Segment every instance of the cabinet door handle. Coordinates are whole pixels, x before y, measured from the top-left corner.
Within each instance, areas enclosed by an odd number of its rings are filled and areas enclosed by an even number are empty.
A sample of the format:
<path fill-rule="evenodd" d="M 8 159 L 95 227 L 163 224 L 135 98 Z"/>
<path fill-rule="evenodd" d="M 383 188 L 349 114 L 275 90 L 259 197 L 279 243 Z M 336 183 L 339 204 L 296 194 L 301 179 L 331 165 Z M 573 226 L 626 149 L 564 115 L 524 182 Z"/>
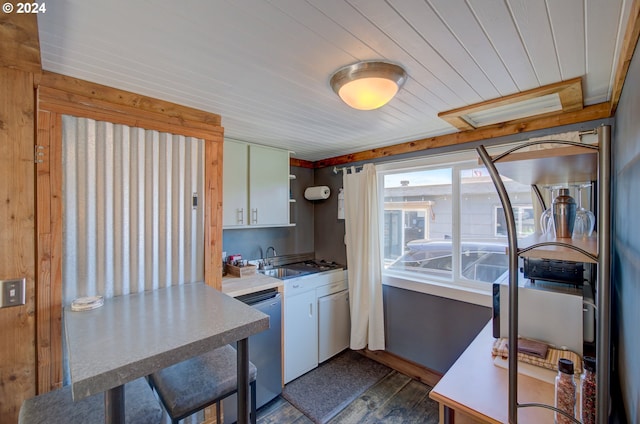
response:
<path fill-rule="evenodd" d="M 309 306 L 309 317 L 313 317 L 313 303 L 310 303 Z"/>
<path fill-rule="evenodd" d="M 258 222 L 258 212 L 257 208 L 253 209 L 252 210 L 252 219 L 251 217 L 252 223 L 257 224 Z"/>
<path fill-rule="evenodd" d="M 243 208 L 239 208 L 238 210 L 237 208 L 237 218 L 238 224 L 243 224 L 244 222 L 244 210 Z"/>

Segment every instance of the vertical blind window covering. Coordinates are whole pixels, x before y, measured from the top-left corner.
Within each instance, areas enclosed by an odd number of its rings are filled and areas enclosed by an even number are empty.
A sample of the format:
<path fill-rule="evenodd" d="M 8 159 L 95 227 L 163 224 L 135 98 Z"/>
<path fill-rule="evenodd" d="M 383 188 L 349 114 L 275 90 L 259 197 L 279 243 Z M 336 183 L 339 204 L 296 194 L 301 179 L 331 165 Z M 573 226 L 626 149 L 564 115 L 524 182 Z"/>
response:
<path fill-rule="evenodd" d="M 63 201 L 64 208 L 63 239 L 63 302 L 66 306 L 77 297 L 99 295 L 109 297 L 174 285 L 204 280 L 204 140 L 64 115 L 63 120 Z M 198 206 L 194 208 L 192 201 L 194 193 L 198 195 Z"/>

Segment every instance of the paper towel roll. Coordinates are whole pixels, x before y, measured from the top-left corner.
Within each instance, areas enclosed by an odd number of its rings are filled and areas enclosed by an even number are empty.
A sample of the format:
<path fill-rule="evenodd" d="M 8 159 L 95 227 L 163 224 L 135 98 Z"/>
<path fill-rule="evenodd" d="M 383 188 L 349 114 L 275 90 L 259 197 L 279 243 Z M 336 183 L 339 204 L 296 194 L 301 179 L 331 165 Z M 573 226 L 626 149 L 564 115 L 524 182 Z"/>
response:
<path fill-rule="evenodd" d="M 330 190 L 328 186 L 317 186 L 313 187 L 309 187 L 305 190 L 304 195 L 307 200 L 323 200 L 329 198 L 330 194 Z"/>

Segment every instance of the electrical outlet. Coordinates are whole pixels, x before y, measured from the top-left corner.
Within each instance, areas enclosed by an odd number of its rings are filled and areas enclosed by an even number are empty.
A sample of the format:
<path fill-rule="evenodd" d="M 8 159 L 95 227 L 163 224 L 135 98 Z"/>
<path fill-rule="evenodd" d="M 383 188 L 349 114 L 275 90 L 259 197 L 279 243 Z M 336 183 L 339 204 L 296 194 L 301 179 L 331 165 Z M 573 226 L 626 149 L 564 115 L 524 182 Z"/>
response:
<path fill-rule="evenodd" d="M 26 277 L 21 279 L 0 280 L 0 308 L 22 305 L 25 305 L 25 297 Z"/>

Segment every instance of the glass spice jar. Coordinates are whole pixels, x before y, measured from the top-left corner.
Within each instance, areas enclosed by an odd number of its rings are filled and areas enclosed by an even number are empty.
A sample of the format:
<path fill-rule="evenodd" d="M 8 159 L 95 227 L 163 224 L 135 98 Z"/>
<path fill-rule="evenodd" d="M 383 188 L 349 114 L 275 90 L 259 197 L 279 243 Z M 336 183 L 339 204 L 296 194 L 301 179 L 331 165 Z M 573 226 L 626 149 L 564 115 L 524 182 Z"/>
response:
<path fill-rule="evenodd" d="M 555 407 L 569 414 L 571 417 L 575 417 L 576 397 L 576 384 L 574 380 L 574 365 L 572 361 L 568 359 L 562 358 L 558 362 L 558 373 L 555 379 Z M 567 424 L 575 422 L 561 413 L 555 412 L 555 423 L 560 424 Z"/>
<path fill-rule="evenodd" d="M 596 362 L 595 357 L 585 356 L 583 360 L 584 364 L 584 370 L 581 376 L 581 420 L 583 424 L 596 424 L 596 409 L 595 405 L 596 401 Z"/>

